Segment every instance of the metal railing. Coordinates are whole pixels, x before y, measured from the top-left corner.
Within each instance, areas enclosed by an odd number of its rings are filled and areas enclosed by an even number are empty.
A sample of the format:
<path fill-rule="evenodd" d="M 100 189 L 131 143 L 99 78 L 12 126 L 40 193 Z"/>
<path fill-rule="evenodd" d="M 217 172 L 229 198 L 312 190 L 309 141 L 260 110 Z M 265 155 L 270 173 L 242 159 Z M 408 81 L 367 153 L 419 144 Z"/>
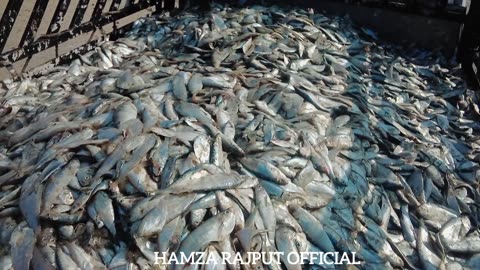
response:
<path fill-rule="evenodd" d="M 17 77 L 23 74 L 39 73 L 43 69 L 52 66 L 60 61 L 69 60 L 77 54 L 87 51 L 119 29 L 129 25 L 139 18 L 150 15 L 159 9 L 169 9 L 183 7 L 187 1 L 194 5 L 208 0 L 36 0 L 0 0 L 0 80 Z M 358 22 L 374 25 L 388 25 L 394 22 L 378 19 L 392 16 L 381 10 L 388 10 L 388 6 L 405 4 L 407 8 L 413 5 L 426 7 L 430 5 L 432 9 L 445 14 L 455 12 L 463 16 L 470 4 L 470 0 L 449 0 L 448 2 L 439 0 L 327 0 L 317 1 L 297 0 L 295 4 L 307 6 L 317 6 L 334 11 L 343 10 L 347 13 L 352 13 L 354 17 L 358 18 Z M 411 20 L 422 29 L 430 27 L 438 40 L 451 40 L 450 44 L 455 43 L 457 38 L 454 33 L 460 25 L 448 25 L 434 21 L 424 21 L 415 17 L 411 18 L 404 16 L 402 23 Z M 382 7 L 375 9 L 359 9 L 355 13 L 355 6 L 360 4 L 364 6 Z M 343 7 L 333 6 L 327 3 L 344 3 Z M 396 35 L 404 26 L 391 31 Z M 411 35 L 399 35 L 411 39 L 416 39 Z M 280 1 L 270 1 L 264 0 L 264 2 L 282 2 Z M 362 13 L 370 14 L 364 17 Z M 442 1 L 443 6 L 438 5 Z M 249 2 L 257 3 L 253 0 Z"/>
<path fill-rule="evenodd" d="M 89 50 L 99 42 L 106 39 L 117 30 L 129 25 L 139 18 L 150 15 L 160 7 L 171 8 L 178 4 L 178 0 L 164 0 L 159 3 L 155 0 L 0 0 L 0 80 L 16 77 L 25 73 L 33 72 L 40 67 L 46 68 L 61 60 L 72 56 L 72 52 L 80 53 Z"/>

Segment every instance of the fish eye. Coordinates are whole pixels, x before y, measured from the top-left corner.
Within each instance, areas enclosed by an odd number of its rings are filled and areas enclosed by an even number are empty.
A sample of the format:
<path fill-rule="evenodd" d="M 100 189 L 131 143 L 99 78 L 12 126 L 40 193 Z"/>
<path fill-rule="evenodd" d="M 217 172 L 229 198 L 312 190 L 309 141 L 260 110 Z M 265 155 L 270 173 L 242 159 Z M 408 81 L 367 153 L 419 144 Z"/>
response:
<path fill-rule="evenodd" d="M 295 240 L 295 244 L 297 247 L 301 247 L 301 243 L 297 240 Z"/>

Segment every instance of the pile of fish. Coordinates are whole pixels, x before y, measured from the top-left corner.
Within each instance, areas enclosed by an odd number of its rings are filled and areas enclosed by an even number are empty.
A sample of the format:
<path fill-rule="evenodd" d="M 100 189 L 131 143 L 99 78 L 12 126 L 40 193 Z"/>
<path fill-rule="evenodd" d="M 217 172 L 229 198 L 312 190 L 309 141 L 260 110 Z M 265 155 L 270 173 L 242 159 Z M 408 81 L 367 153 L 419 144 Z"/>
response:
<path fill-rule="evenodd" d="M 303 9 L 259 6 L 239 9 L 217 4 L 208 12 L 184 11 L 174 15 L 168 13 L 139 20 L 123 38 L 105 43 L 66 66 L 57 66 L 40 77 L 2 83 L 0 89 L 0 269 L 263 269 L 334 269 L 342 266 L 322 264 L 315 260 L 295 264 L 281 256 L 281 264 L 239 263 L 177 266 L 157 264 L 155 252 L 179 253 L 204 252 L 214 256 L 252 252 L 341 252 L 361 263 L 347 269 L 480 269 L 479 200 L 478 187 L 480 159 L 478 109 L 457 67 L 445 68 L 447 62 L 435 54 L 380 42 L 371 30 L 354 27 L 347 18 L 331 17 Z"/>

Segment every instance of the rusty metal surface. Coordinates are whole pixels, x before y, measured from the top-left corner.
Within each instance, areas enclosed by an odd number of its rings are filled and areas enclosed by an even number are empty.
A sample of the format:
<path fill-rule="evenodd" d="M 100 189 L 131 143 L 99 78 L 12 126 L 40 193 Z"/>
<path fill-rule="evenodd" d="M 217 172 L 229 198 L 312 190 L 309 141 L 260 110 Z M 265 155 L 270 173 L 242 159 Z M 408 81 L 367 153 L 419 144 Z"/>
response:
<path fill-rule="evenodd" d="M 467 13 L 471 0 L 324 0 L 322 1 L 303 1 L 315 4 L 325 2 L 332 2 L 376 8 L 380 8 L 384 10 L 390 10 L 399 12 L 403 12 L 411 14 L 422 15 L 428 16 L 432 18 L 438 18 L 443 19 L 447 18 L 453 20 L 461 20 L 463 16 Z"/>
<path fill-rule="evenodd" d="M 52 64 L 56 62 L 72 58 L 72 52 L 80 53 L 88 50 L 101 41 L 106 39 L 115 30 L 129 25 L 139 18 L 151 15 L 156 9 L 155 0 L 144 0 L 140 1 L 130 0 L 0 0 L 0 80 L 16 77 L 21 74 L 41 68 L 40 66 L 48 63 Z M 166 2 L 175 2 L 175 0 L 162 0 Z M 164 6 L 174 6 L 168 3 Z"/>
<path fill-rule="evenodd" d="M 458 21 L 401 12 L 380 8 L 348 5 L 334 1 L 319 1 L 315 2 L 307 1 L 303 1 L 305 5 L 317 8 L 330 14 L 347 15 L 359 26 L 371 28 L 377 32 L 381 38 L 398 43 L 402 43 L 406 45 L 415 45 L 423 48 L 435 50 L 441 49 L 447 55 L 452 56 L 458 43 L 462 24 Z"/>

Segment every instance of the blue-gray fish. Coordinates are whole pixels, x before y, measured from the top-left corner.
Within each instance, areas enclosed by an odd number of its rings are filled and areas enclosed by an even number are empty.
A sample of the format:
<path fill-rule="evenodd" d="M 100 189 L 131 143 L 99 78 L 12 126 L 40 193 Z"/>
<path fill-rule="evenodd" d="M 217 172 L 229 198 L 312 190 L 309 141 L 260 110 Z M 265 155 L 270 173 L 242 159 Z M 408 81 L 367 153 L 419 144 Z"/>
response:
<path fill-rule="evenodd" d="M 235 221 L 234 214 L 230 210 L 226 210 L 207 220 L 189 234 L 182 242 L 178 250 L 179 254 L 184 254 L 188 256 L 194 252 L 202 251 L 204 249 L 212 242 L 218 242 L 223 240 L 228 237 L 233 230 L 235 225 Z"/>
<path fill-rule="evenodd" d="M 12 261 L 13 269 L 29 269 L 30 267 L 31 260 L 33 256 L 33 252 L 35 245 L 36 239 L 34 231 L 25 224 L 27 223 L 20 223 L 17 227 L 12 233 L 9 243 L 10 245 L 10 253 L 12 257 Z"/>

